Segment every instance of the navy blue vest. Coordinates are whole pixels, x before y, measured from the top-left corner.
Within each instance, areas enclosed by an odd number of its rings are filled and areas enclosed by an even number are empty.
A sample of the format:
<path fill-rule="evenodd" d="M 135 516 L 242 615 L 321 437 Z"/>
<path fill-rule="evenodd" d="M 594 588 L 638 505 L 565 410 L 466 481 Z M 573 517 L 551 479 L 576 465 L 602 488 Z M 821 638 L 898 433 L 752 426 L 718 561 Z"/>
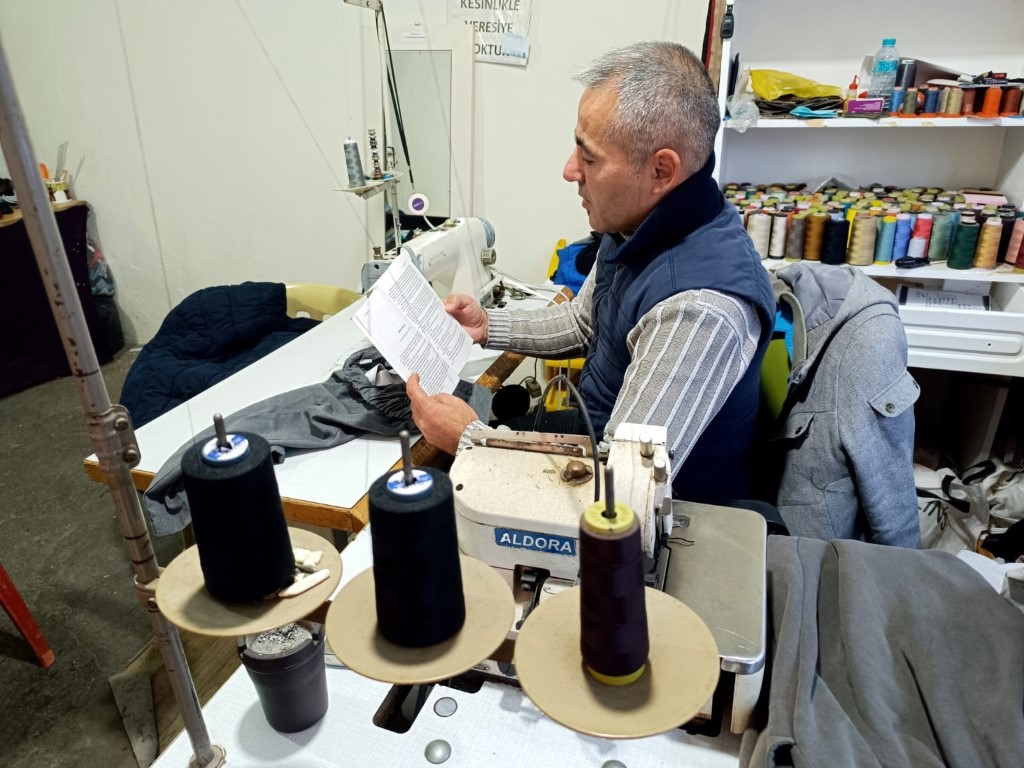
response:
<path fill-rule="evenodd" d="M 592 335 L 578 390 L 588 409 L 597 435 L 601 439 L 631 360 L 626 338 L 643 316 L 664 299 L 690 289 L 712 289 L 744 299 L 755 308 L 762 326 L 756 356 L 718 414 L 712 419 L 686 459 L 673 484 L 674 498 L 698 501 L 749 497 L 751 490 L 752 448 L 759 403 L 759 381 L 761 362 L 771 335 L 776 304 L 767 273 L 733 206 L 727 204 L 711 176 L 714 155 L 703 168 L 663 199 L 628 239 L 605 234 L 597 257 L 592 314 Z"/>

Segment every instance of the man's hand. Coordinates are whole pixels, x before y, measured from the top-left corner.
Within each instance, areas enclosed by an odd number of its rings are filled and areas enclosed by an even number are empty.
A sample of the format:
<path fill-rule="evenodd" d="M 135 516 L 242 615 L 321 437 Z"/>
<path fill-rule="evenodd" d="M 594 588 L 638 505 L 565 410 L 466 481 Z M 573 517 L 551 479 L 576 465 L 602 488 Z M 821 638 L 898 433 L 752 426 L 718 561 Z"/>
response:
<path fill-rule="evenodd" d="M 466 295 L 454 294 L 444 300 L 444 306 L 449 315 L 455 319 L 471 337 L 473 342 L 482 346 L 487 343 L 488 335 L 488 320 L 487 315 L 478 302 Z"/>
<path fill-rule="evenodd" d="M 419 374 L 414 373 L 409 378 L 407 385 L 407 393 L 409 397 L 414 421 L 422 434 L 430 444 L 452 455 L 456 453 L 461 435 L 467 426 L 479 418 L 472 407 L 462 400 L 449 394 L 428 395 L 419 383 Z"/>

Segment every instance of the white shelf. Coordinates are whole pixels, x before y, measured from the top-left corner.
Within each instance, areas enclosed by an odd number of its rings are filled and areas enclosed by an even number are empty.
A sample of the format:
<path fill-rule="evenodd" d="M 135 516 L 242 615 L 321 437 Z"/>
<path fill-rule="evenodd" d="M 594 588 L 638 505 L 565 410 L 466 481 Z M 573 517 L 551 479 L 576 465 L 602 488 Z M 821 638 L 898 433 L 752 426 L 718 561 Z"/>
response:
<path fill-rule="evenodd" d="M 869 128 L 970 127 L 975 128 L 998 127 L 1024 127 L 1024 118 L 1014 117 L 981 118 L 977 117 L 933 118 L 904 118 L 887 116 L 879 118 L 849 117 L 805 119 L 781 118 L 759 118 L 757 123 L 748 128 Z M 726 120 L 723 126 L 734 129 L 730 120 Z"/>
<path fill-rule="evenodd" d="M 352 187 L 336 190 L 355 194 L 364 199 L 371 197 L 384 190 L 387 186 L 396 184 L 402 176 L 402 173 L 393 173 L 390 178 L 378 180 L 368 180 L 365 185 L 357 187 Z"/>
<path fill-rule="evenodd" d="M 1024 284 L 1024 273 L 1013 273 L 1013 265 L 1003 263 L 993 270 L 974 268 L 963 270 L 950 269 L 943 261 L 913 269 L 899 269 L 892 265 L 872 265 L 858 268 L 871 277 L 903 279 L 908 280 L 931 279 L 999 283 L 1013 283 Z M 783 259 L 766 259 L 761 262 L 770 271 L 776 271 L 796 262 L 787 261 Z M 808 264 L 820 264 L 820 262 L 807 261 Z"/>

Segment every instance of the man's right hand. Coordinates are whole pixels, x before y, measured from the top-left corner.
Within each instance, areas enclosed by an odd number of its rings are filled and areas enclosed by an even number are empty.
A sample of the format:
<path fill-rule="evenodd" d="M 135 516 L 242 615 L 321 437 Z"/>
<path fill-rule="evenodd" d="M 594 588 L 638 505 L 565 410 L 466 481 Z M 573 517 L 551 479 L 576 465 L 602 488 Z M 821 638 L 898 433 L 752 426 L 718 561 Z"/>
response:
<path fill-rule="evenodd" d="M 473 342 L 482 346 L 486 345 L 488 337 L 488 317 L 480 304 L 467 295 L 453 294 L 444 301 L 445 309 L 463 328 L 470 336 Z"/>

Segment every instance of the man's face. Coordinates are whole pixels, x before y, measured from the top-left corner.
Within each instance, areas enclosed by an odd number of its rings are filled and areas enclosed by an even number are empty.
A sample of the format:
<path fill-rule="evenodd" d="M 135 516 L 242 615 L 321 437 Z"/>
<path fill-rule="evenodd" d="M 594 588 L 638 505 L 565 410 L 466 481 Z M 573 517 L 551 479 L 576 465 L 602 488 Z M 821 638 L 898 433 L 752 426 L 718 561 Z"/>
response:
<path fill-rule="evenodd" d="M 591 228 L 601 233 L 629 233 L 635 230 L 658 201 L 653 195 L 646 167 L 638 171 L 623 149 L 607 135 L 607 127 L 614 113 L 617 97 L 614 88 L 586 89 L 580 101 L 575 136 L 576 146 L 563 169 L 563 178 L 578 185 L 579 194 L 588 213 Z"/>

